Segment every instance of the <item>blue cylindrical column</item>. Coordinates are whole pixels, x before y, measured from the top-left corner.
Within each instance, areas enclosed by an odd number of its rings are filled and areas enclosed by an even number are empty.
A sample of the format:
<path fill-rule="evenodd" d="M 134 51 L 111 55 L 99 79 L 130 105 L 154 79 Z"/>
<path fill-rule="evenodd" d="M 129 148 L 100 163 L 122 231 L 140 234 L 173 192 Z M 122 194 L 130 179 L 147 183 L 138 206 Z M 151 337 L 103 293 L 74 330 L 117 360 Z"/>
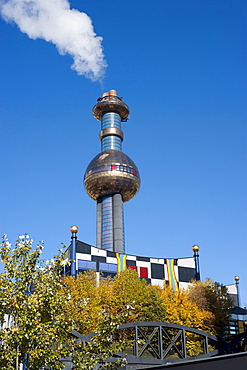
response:
<path fill-rule="evenodd" d="M 98 199 L 97 200 L 97 207 L 96 224 L 96 246 L 97 248 L 101 248 L 102 242 L 101 243 L 102 237 L 102 199 L 100 198 Z"/>
<path fill-rule="evenodd" d="M 111 128 L 113 128 L 117 129 L 121 131 L 121 118 L 119 114 L 112 112 L 107 112 L 109 113 L 105 113 L 102 117 L 101 126 L 101 132 L 107 132 L 106 130 Z M 104 151 L 110 149 L 118 150 L 121 151 L 122 149 L 122 141 L 120 137 L 113 134 L 113 130 L 108 130 L 108 135 L 107 133 L 102 139 L 101 144 L 101 150 Z"/>
<path fill-rule="evenodd" d="M 113 199 L 113 217 L 114 221 L 113 228 L 114 251 L 118 253 L 125 253 L 125 247 L 124 228 L 123 207 L 123 203 L 121 194 L 114 194 Z"/>
<path fill-rule="evenodd" d="M 71 234 L 72 232 L 71 239 L 70 251 L 71 269 L 71 276 L 76 276 L 76 244 L 78 228 L 77 226 L 72 226 L 70 229 Z"/>
<path fill-rule="evenodd" d="M 193 257 L 194 257 L 196 271 L 196 275 L 195 277 L 196 281 L 199 281 L 200 279 L 200 275 L 199 258 L 199 251 L 200 249 L 198 245 L 194 245 L 192 246 L 192 250 L 194 253 Z"/>
<path fill-rule="evenodd" d="M 113 251 L 113 221 L 114 223 L 113 216 L 113 196 L 111 195 L 107 195 L 109 196 L 104 196 L 101 201 L 102 205 L 102 213 L 101 238 L 101 248 L 106 250 Z"/>
<path fill-rule="evenodd" d="M 101 129 L 112 127 L 115 127 L 121 129 L 121 118 L 119 114 L 114 112 L 107 112 L 109 113 L 104 113 L 102 117 L 101 125 Z"/>
<path fill-rule="evenodd" d="M 234 277 L 236 286 L 237 294 L 237 302 L 239 308 L 240 306 L 240 301 L 239 286 L 239 280 L 240 280 L 239 276 L 236 276 Z"/>

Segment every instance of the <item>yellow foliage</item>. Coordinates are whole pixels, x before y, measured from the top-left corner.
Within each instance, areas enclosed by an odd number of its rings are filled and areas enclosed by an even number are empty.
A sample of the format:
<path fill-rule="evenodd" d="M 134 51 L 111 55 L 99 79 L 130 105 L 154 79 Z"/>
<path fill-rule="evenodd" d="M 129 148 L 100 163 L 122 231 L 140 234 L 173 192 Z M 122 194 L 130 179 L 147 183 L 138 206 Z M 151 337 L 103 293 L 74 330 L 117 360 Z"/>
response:
<path fill-rule="evenodd" d="M 188 292 L 185 290 L 181 290 L 175 291 L 169 286 L 165 285 L 163 289 L 156 287 L 160 291 L 163 298 L 163 303 L 166 307 L 167 318 L 167 322 L 173 323 L 190 327 L 208 332 L 211 334 L 214 334 L 207 325 L 208 322 L 212 320 L 213 316 L 211 312 L 205 310 L 201 310 L 196 304 L 190 300 Z M 187 336 L 186 343 L 188 355 L 191 356 L 200 355 L 202 351 L 203 344 L 198 336 L 188 332 Z"/>
<path fill-rule="evenodd" d="M 65 313 L 75 321 L 77 330 L 84 335 L 97 330 L 101 323 L 108 317 L 116 317 L 120 318 L 120 324 L 125 322 L 146 321 L 163 321 L 186 326 L 205 331 L 211 334 L 215 334 L 210 324 L 214 319 L 213 313 L 205 309 L 199 308 L 197 304 L 191 300 L 189 291 L 183 290 L 175 291 L 170 287 L 165 285 L 163 288 L 147 285 L 145 280 L 140 279 L 136 271 L 128 269 L 112 278 L 97 280 L 96 272 L 91 271 L 80 275 L 75 278 L 70 276 L 64 278 L 62 282 L 62 288 L 61 293 L 66 295 L 69 299 L 65 307 Z M 203 344 L 199 336 L 191 333 L 187 334 L 187 351 L 190 356 L 201 355 Z"/>
<path fill-rule="evenodd" d="M 199 309 L 199 308 L 195 303 L 190 300 L 188 292 L 183 290 L 174 291 L 170 286 L 164 286 L 164 289 L 156 288 L 160 291 L 163 298 L 163 303 L 166 307 L 167 321 L 173 323 L 187 326 L 195 328 L 201 330 L 208 331 L 207 321 L 212 318 L 213 314 L 208 311 Z"/>
<path fill-rule="evenodd" d="M 96 273 L 92 271 L 79 275 L 76 279 L 70 276 L 63 279 L 63 284 L 62 293 L 66 293 L 70 297 L 65 309 L 69 316 L 73 318 L 77 324 L 78 331 L 83 334 L 87 334 L 96 330 L 106 314 L 121 317 L 122 323 L 126 322 L 145 321 L 165 321 L 165 307 L 162 303 L 162 299 L 160 294 L 154 287 L 147 285 L 145 280 L 141 280 L 138 275 L 134 270 L 128 269 L 119 274 L 113 279 L 101 279 L 97 282 Z"/>
<path fill-rule="evenodd" d="M 90 271 L 78 276 L 76 279 L 71 276 L 65 277 L 63 280 L 63 292 L 69 295 L 69 300 L 64 310 L 74 319 L 78 326 L 77 329 L 81 334 L 87 334 L 97 330 L 97 326 L 101 321 L 107 302 L 107 298 L 112 296 L 110 295 L 111 288 L 111 281 L 107 279 L 99 283 L 96 278 L 96 272 Z"/>
<path fill-rule="evenodd" d="M 127 269 L 115 277 L 113 285 L 114 305 L 114 309 L 119 312 L 129 311 L 129 315 L 126 319 L 126 322 L 145 321 L 164 321 L 166 317 L 165 308 L 162 304 L 162 299 L 160 294 L 154 287 L 147 284 L 145 279 L 140 279 L 137 272 L 131 269 Z"/>

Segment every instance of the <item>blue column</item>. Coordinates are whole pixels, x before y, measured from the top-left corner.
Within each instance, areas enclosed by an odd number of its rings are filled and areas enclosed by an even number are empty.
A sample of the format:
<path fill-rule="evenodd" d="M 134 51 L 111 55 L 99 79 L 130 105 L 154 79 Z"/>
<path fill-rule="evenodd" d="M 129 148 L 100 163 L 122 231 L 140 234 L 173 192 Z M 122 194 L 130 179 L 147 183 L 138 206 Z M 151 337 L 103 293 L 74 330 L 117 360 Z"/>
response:
<path fill-rule="evenodd" d="M 114 223 L 113 216 L 113 197 L 112 195 L 109 195 L 102 197 L 102 208 L 101 213 L 102 217 L 101 232 L 101 248 L 106 250 L 113 251 L 113 221 Z"/>
<path fill-rule="evenodd" d="M 240 280 L 239 276 L 235 276 L 234 279 L 235 279 L 237 294 L 237 302 L 239 308 L 240 306 L 240 301 L 239 286 L 239 280 Z"/>
<path fill-rule="evenodd" d="M 196 271 L 196 275 L 195 277 L 196 281 L 199 281 L 200 279 L 200 275 L 199 258 L 199 251 L 200 249 L 198 245 L 193 245 L 192 250 L 194 253 L 193 257 L 194 257 Z"/>
<path fill-rule="evenodd" d="M 71 276 L 76 276 L 76 244 L 78 228 L 75 226 L 73 226 L 70 228 L 71 234 L 72 232 L 71 239 L 70 253 L 71 267 Z"/>
<path fill-rule="evenodd" d="M 107 112 L 109 113 L 105 113 L 102 117 L 101 126 L 102 131 L 103 129 L 112 128 L 116 128 L 121 130 L 121 118 L 119 114 L 112 112 Z M 101 149 L 102 151 L 110 149 L 118 150 L 121 151 L 122 149 L 122 141 L 120 137 L 116 136 L 109 134 L 111 135 L 105 136 L 102 140 L 101 145 Z"/>
<path fill-rule="evenodd" d="M 96 246 L 97 248 L 101 248 L 102 242 L 102 199 L 100 198 L 98 199 L 97 200 L 97 207 L 96 224 Z"/>
<path fill-rule="evenodd" d="M 114 222 L 113 227 L 114 249 L 114 251 L 118 253 L 123 254 L 125 253 L 125 249 L 124 226 L 123 207 L 123 203 L 121 194 L 114 194 L 113 197 L 113 218 Z"/>

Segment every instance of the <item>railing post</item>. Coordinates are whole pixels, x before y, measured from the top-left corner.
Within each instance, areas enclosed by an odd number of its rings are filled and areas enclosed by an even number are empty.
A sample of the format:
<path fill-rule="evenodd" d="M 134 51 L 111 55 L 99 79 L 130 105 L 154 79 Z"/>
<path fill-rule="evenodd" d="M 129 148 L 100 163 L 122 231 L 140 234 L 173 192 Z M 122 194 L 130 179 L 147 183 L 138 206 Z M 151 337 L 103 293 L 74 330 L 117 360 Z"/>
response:
<path fill-rule="evenodd" d="M 205 353 L 208 353 L 208 338 L 206 335 L 204 342 L 204 349 Z"/>
<path fill-rule="evenodd" d="M 187 358 L 187 354 L 186 343 L 186 333 L 184 329 L 182 329 L 182 340 L 183 354 L 184 358 Z"/>
<path fill-rule="evenodd" d="M 136 324 L 134 328 L 135 330 L 135 335 L 134 350 L 134 356 L 138 356 L 138 328 Z"/>
<path fill-rule="evenodd" d="M 159 349 L 160 359 L 163 359 L 163 344 L 162 331 L 162 327 L 160 324 L 159 329 L 159 335 L 158 339 L 159 343 Z"/>

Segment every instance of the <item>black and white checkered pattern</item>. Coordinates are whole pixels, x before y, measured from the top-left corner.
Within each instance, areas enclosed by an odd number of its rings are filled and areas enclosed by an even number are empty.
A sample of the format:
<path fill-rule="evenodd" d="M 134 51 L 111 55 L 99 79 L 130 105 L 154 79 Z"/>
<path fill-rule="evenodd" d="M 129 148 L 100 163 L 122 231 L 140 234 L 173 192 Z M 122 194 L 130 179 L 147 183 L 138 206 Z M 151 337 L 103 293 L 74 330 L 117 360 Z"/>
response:
<path fill-rule="evenodd" d="M 106 266 L 104 264 L 112 264 L 113 267 L 117 265 L 117 258 L 115 252 L 108 251 L 94 247 L 80 241 L 77 241 L 76 262 L 76 268 L 78 272 L 88 269 L 89 270 L 91 265 L 96 272 L 102 272 L 101 266 Z M 139 273 L 140 268 L 145 268 L 146 278 L 147 282 L 153 285 L 163 286 L 164 282 L 168 283 L 168 274 L 167 270 L 166 259 L 160 258 L 145 257 L 132 255 L 127 255 L 126 262 L 127 267 L 131 267 L 136 269 Z M 196 269 L 195 262 L 193 257 L 189 257 L 187 258 L 182 258 L 174 259 L 174 270 L 179 288 L 187 288 L 191 280 L 196 278 Z M 108 275 L 113 275 L 116 273 L 113 272 Z M 86 265 L 88 267 L 81 268 Z M 107 275 L 107 271 L 103 274 Z M 92 264 L 89 262 L 95 262 Z M 88 264 L 85 262 L 88 261 Z"/>

